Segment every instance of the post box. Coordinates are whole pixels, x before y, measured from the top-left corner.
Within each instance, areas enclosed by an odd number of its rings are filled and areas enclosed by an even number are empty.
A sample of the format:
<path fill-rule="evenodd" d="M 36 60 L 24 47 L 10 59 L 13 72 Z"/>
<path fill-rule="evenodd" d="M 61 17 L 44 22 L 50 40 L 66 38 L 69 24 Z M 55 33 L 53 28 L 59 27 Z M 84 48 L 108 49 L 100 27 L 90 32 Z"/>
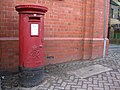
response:
<path fill-rule="evenodd" d="M 29 87 L 37 85 L 42 81 L 44 74 L 44 42 L 43 38 L 44 30 L 44 15 L 47 11 L 47 8 L 42 6 L 36 5 L 18 5 L 14 8 L 19 12 L 19 51 L 20 55 L 19 62 L 20 73 L 19 77 L 20 85 L 27 87 Z"/>

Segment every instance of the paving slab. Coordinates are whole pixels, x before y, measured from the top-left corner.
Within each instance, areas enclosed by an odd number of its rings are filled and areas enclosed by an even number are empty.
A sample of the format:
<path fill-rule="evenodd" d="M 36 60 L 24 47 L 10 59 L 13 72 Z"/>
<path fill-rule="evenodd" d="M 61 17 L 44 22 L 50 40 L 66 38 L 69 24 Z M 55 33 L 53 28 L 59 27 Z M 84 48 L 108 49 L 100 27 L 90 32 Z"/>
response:
<path fill-rule="evenodd" d="M 82 78 L 86 78 L 91 76 L 94 75 L 98 74 L 112 70 L 111 68 L 105 67 L 101 65 L 97 64 L 96 65 L 92 65 L 87 67 L 84 67 L 74 71 L 70 71 L 66 73 L 71 74 L 75 74 L 77 77 Z"/>

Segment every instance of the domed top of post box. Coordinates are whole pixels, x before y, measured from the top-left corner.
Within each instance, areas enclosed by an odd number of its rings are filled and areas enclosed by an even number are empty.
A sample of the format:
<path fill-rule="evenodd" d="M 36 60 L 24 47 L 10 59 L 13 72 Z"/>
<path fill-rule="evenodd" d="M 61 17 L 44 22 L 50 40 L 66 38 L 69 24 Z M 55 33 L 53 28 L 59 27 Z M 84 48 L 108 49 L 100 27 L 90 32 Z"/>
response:
<path fill-rule="evenodd" d="M 18 5 L 14 8 L 16 8 L 16 12 L 17 11 L 20 13 L 36 13 L 43 14 L 47 12 L 48 8 L 43 6 L 32 4 L 34 5 L 30 5 L 28 4 L 26 5 Z"/>

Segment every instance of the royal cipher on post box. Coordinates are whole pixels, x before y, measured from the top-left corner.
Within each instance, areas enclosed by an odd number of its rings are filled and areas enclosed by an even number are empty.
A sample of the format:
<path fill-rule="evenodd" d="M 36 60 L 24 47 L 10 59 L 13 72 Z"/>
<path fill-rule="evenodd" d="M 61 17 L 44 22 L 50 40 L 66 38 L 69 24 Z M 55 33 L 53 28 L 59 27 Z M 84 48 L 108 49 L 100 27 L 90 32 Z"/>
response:
<path fill-rule="evenodd" d="M 36 5 L 17 5 L 15 8 L 17 9 L 15 10 L 19 12 L 19 46 L 20 56 L 19 60 L 20 76 L 19 74 L 20 79 L 20 83 L 22 86 L 29 87 L 37 85 L 42 81 L 44 75 L 43 71 L 44 72 L 43 68 L 44 66 L 44 42 L 43 36 L 44 32 L 44 15 L 47 11 L 47 8 L 42 6 Z"/>

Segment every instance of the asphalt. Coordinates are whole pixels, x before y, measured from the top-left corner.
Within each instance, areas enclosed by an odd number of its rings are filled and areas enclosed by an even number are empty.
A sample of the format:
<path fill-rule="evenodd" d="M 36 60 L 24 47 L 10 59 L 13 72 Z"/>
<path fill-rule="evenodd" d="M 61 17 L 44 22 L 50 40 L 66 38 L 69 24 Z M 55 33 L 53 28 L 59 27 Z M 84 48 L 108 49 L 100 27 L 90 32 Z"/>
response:
<path fill-rule="evenodd" d="M 120 90 L 120 45 L 110 45 L 108 55 L 106 58 L 101 58 L 93 60 L 88 61 L 84 61 L 80 60 L 72 62 L 65 63 L 54 65 L 50 65 L 45 67 L 45 74 L 44 81 L 40 84 L 37 86 L 30 88 L 20 87 L 19 85 L 18 74 L 4 76 L 0 77 L 3 79 L 0 81 L 1 85 L 1 90 Z M 98 65 L 98 64 L 103 66 L 106 67 L 111 68 L 112 70 L 87 77 L 87 78 L 82 79 L 73 74 L 70 74 L 66 72 L 71 71 L 77 70 L 81 68 L 86 67 L 93 65 Z"/>

